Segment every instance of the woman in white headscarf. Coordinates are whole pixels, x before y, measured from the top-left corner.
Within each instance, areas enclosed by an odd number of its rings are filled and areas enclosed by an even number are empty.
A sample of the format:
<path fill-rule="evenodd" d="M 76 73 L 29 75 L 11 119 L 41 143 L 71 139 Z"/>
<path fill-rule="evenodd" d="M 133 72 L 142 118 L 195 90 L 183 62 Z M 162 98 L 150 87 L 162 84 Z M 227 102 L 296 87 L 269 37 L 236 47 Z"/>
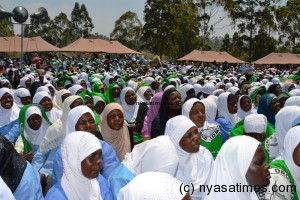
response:
<path fill-rule="evenodd" d="M 217 110 L 217 105 L 214 99 L 210 98 L 205 98 L 207 99 L 202 99 L 201 101 L 205 106 L 206 116 L 206 120 L 209 121 L 215 121 L 217 116 L 217 114 L 218 108 Z"/>
<path fill-rule="evenodd" d="M 75 200 L 92 199 L 99 200 L 106 199 L 106 196 L 102 196 L 102 192 L 97 179 L 99 173 L 101 169 L 102 161 L 102 149 L 101 145 L 98 140 L 95 136 L 86 132 L 80 131 L 78 132 L 73 132 L 68 135 L 63 142 L 62 147 L 62 160 L 64 167 L 63 172 L 63 176 L 61 182 L 53 186 L 49 191 L 44 199 L 51 200 L 58 200 L 56 199 L 65 200 Z"/>
<path fill-rule="evenodd" d="M 60 90 L 58 91 L 56 97 L 55 95 L 54 102 L 55 102 L 54 106 L 58 106 L 56 107 L 60 110 L 63 110 L 63 103 L 66 98 L 72 95 L 69 90 L 65 89 Z"/>
<path fill-rule="evenodd" d="M 287 133 L 284 140 L 284 149 L 281 157 L 279 157 L 270 163 L 271 170 L 270 168 L 271 176 L 271 183 L 267 189 L 267 194 L 265 195 L 265 199 L 272 199 L 269 197 L 276 196 L 280 196 L 284 199 L 299 199 L 300 193 L 300 179 L 299 181 L 300 173 L 300 136 L 299 131 L 300 133 L 300 127 L 297 126 L 290 129 Z M 280 186 L 286 190 L 277 191 L 275 195 L 269 192 L 268 191 L 272 191 L 272 189 L 275 185 Z"/>
<path fill-rule="evenodd" d="M 16 90 L 15 89 L 14 96 L 14 100 L 18 107 L 21 108 L 25 105 L 30 104 L 31 104 L 32 100 L 29 90 L 25 88 L 20 88 Z"/>
<path fill-rule="evenodd" d="M 178 164 L 178 158 L 176 150 L 173 144 L 168 136 L 159 136 L 159 137 L 142 143 L 135 146 L 131 153 L 127 153 L 124 159 L 119 167 L 115 169 L 109 177 L 108 181 L 114 197 L 114 199 L 117 199 L 120 189 L 127 185 L 135 176 L 142 173 L 151 171 L 155 171 L 167 173 L 174 177 Z M 156 159 L 159 157 L 163 157 L 165 159 Z"/>
<path fill-rule="evenodd" d="M 296 106 L 288 106 L 283 108 L 276 114 L 275 119 L 275 136 L 277 140 L 279 149 L 278 156 L 282 156 L 284 151 L 284 140 L 287 132 L 292 128 L 292 124 L 295 119 L 299 116 L 300 111 L 300 107 Z"/>
<path fill-rule="evenodd" d="M 150 103 L 152 95 L 151 90 L 152 89 L 148 86 L 143 86 L 139 88 L 137 92 L 138 97 L 143 100 L 143 101 L 147 103 L 148 107 L 149 105 L 149 101 Z"/>
<path fill-rule="evenodd" d="M 73 86 L 69 88 L 70 93 L 73 95 L 77 95 L 85 90 L 81 85 L 73 85 Z"/>
<path fill-rule="evenodd" d="M 176 172 L 175 178 L 176 178 L 186 185 L 192 183 L 194 186 L 194 193 L 191 195 L 193 199 L 198 199 L 203 197 L 203 193 L 200 192 L 200 187 L 206 185 L 208 179 L 213 165 L 213 158 L 210 152 L 204 147 L 200 146 L 200 135 L 196 126 L 190 119 L 184 116 L 180 115 L 168 120 L 165 131 L 165 135 L 169 136 L 175 147 L 179 158 L 179 163 L 178 168 Z"/>
<path fill-rule="evenodd" d="M 58 109 L 54 107 L 53 106 L 52 98 L 50 94 L 44 91 L 42 91 L 37 93 L 36 93 L 33 98 L 33 103 L 40 104 L 44 109 L 47 115 L 47 116 L 51 123 L 52 123 L 61 118 L 62 114 L 62 112 Z"/>
<path fill-rule="evenodd" d="M 182 109 L 182 115 L 188 117 L 191 121 L 195 123 L 201 136 L 201 140 L 200 144 L 209 150 L 214 158 L 215 158 L 222 145 L 222 140 L 218 124 L 213 120 L 208 121 L 206 117 L 208 112 L 204 103 L 198 99 L 196 98 L 191 98 L 183 104 Z M 209 99 L 203 99 L 207 101 Z"/>
<path fill-rule="evenodd" d="M 243 95 L 239 97 L 237 105 L 238 107 L 237 113 L 238 117 L 242 120 L 243 119 L 245 119 L 245 117 L 251 114 L 255 114 L 255 111 L 252 110 L 252 105 L 251 98 L 247 95 Z"/>
<path fill-rule="evenodd" d="M 300 108 L 300 96 L 293 96 L 289 98 L 288 98 L 285 103 L 284 106 L 284 107 L 291 106 L 299 106 Z"/>
<path fill-rule="evenodd" d="M 219 96 L 217 101 L 218 107 L 218 117 L 216 121 L 219 125 L 222 137 L 223 144 L 229 138 L 229 134 L 234 126 L 239 120 L 239 118 L 236 113 L 237 113 L 237 97 L 232 94 L 228 92 L 224 92 Z"/>
<path fill-rule="evenodd" d="M 212 189 L 210 191 L 204 189 L 206 194 L 204 200 L 215 200 L 219 199 L 226 200 L 258 200 L 258 197 L 254 190 L 250 190 L 250 186 L 261 187 L 269 185 L 270 179 L 269 165 L 264 161 L 265 157 L 260 142 L 248 136 L 237 136 L 230 139 L 224 144 L 219 152 L 214 164 L 208 184 L 207 185 Z M 229 187 L 241 185 L 239 192 L 237 187 L 234 187 L 234 191 L 229 191 Z M 216 187 L 222 187 L 222 192 L 215 191 Z"/>
<path fill-rule="evenodd" d="M 8 139 L 10 142 L 15 143 L 20 133 L 18 123 L 18 118 L 20 110 L 16 104 L 14 102 L 13 96 L 11 90 L 7 88 L 1 88 L 0 91 L 0 135 Z"/>
<path fill-rule="evenodd" d="M 195 91 L 193 85 L 189 84 L 185 84 L 183 85 L 179 88 L 179 92 L 181 95 L 182 101 L 185 102 L 185 101 L 188 96 L 193 95 L 195 96 Z"/>
<path fill-rule="evenodd" d="M 178 180 L 172 176 L 168 174 L 160 172 L 147 172 L 141 174 L 137 176 L 129 183 L 125 187 L 121 189 L 117 200 L 139 200 L 147 198 L 147 199 L 164 200 L 186 200 L 190 199 L 190 194 L 186 191 L 179 192 L 181 191 L 177 188 L 180 188 L 182 183 Z"/>

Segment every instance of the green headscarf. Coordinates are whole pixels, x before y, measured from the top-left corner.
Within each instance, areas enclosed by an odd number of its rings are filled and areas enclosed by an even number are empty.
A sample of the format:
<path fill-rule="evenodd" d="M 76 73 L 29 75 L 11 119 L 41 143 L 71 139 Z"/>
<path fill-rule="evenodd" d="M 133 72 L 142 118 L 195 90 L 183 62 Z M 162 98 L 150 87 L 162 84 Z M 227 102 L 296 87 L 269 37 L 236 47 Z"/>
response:
<path fill-rule="evenodd" d="M 265 87 L 266 86 L 261 86 L 255 90 L 250 96 L 252 102 L 255 102 L 256 97 L 261 90 L 264 90 L 265 93 L 267 93 L 267 91 Z"/>
<path fill-rule="evenodd" d="M 92 86 L 92 92 L 102 93 L 101 92 L 99 89 L 100 86 L 104 84 L 101 82 L 95 82 Z"/>
<path fill-rule="evenodd" d="M 116 83 L 111 83 L 107 89 L 104 95 L 105 97 L 109 104 L 110 103 L 115 102 L 113 95 L 113 89 L 115 85 L 116 87 L 116 85 L 118 86 Z"/>
<path fill-rule="evenodd" d="M 36 106 L 36 107 L 40 108 L 42 116 L 46 122 L 50 125 L 52 124 L 49 120 L 47 116 L 43 107 L 42 107 L 38 104 L 27 104 L 29 105 L 24 105 L 21 109 L 19 115 L 19 124 L 21 135 L 24 145 L 23 152 L 25 153 L 29 153 L 31 150 L 31 146 L 27 140 L 26 139 L 24 135 L 25 127 L 25 122 L 26 118 L 25 115 L 28 108 L 32 106 Z"/>

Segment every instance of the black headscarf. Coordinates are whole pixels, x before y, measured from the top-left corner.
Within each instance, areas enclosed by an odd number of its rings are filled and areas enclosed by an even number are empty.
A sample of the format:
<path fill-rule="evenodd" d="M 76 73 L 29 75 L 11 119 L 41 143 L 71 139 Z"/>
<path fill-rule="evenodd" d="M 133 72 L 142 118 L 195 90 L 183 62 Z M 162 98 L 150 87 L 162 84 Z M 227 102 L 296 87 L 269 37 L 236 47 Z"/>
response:
<path fill-rule="evenodd" d="M 0 175 L 4 181 L 13 193 L 14 193 L 18 186 L 23 176 L 23 174 L 26 168 L 27 164 L 26 160 L 20 155 L 18 153 L 14 148 L 14 147 L 10 141 L 9 141 L 5 138 L 1 136 L 0 137 Z"/>
<path fill-rule="evenodd" d="M 276 89 L 278 85 L 281 85 L 279 84 L 273 84 L 271 85 L 270 85 L 267 91 L 267 92 L 271 94 L 275 94 L 277 96 L 279 95 L 276 93 Z"/>

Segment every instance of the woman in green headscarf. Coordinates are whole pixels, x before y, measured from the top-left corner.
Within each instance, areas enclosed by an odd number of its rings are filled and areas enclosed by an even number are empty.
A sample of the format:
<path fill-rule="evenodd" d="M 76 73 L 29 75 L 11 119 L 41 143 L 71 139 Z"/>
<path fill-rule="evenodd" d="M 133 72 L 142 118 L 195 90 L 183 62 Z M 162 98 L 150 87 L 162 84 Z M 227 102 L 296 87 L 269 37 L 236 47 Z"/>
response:
<path fill-rule="evenodd" d="M 96 127 L 97 131 L 99 129 L 98 126 L 100 124 L 101 120 L 101 114 L 103 111 L 107 103 L 107 101 L 104 95 L 100 93 L 93 92 L 92 94 L 93 98 L 94 111 L 93 109 L 95 116 Z"/>
<path fill-rule="evenodd" d="M 120 104 L 120 99 L 121 89 L 119 85 L 115 83 L 111 83 L 113 84 L 110 84 L 106 91 L 104 95 L 107 101 L 109 101 L 106 103 L 111 103 L 115 102 Z"/>

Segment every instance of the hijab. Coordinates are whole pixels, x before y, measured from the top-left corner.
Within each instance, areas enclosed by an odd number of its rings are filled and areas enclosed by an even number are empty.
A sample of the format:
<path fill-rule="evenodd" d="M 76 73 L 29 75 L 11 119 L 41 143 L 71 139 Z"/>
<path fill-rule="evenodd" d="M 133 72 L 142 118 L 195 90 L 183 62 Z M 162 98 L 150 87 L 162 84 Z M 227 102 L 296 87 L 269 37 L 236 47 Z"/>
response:
<path fill-rule="evenodd" d="M 69 90 L 65 89 L 61 89 L 63 90 L 58 91 L 56 96 L 55 96 L 54 100 L 56 103 L 58 109 L 62 110 L 63 108 L 62 96 L 69 93 L 70 94 L 71 94 Z"/>
<path fill-rule="evenodd" d="M 268 120 L 268 122 L 274 126 L 275 124 L 275 117 L 276 113 L 272 112 L 270 109 L 270 105 L 273 100 L 277 98 L 275 94 L 264 94 L 260 99 L 257 111 L 258 114 L 262 114 L 266 116 Z"/>
<path fill-rule="evenodd" d="M 124 159 L 126 153 L 132 152 L 131 151 L 131 146 L 129 132 L 127 127 L 124 122 L 123 125 L 121 129 L 119 130 L 114 130 L 110 128 L 107 122 L 107 117 L 110 112 L 116 109 L 120 110 L 124 115 L 124 113 L 122 108 L 119 104 L 115 103 L 111 103 L 107 105 L 106 106 L 101 115 L 101 123 L 99 129 L 103 138 L 103 140 L 112 145 L 117 154 L 120 161 Z"/>
<path fill-rule="evenodd" d="M 72 132 L 74 132 L 76 131 L 75 128 L 76 125 L 81 116 L 86 113 L 90 113 L 92 116 L 94 120 L 95 118 L 93 111 L 88 107 L 84 105 L 81 105 L 76 107 L 71 110 L 70 111 L 67 116 L 66 122 L 65 133 L 67 135 Z"/>
<path fill-rule="evenodd" d="M 241 97 L 240 95 L 238 102 L 237 106 L 238 106 L 237 114 L 240 119 L 246 119 L 244 118 L 252 113 L 252 109 L 251 107 L 250 111 L 247 112 L 242 109 L 241 106 L 241 101 L 243 97 L 248 97 L 251 103 L 251 98 L 247 95 L 242 95 Z"/>
<path fill-rule="evenodd" d="M 120 95 L 121 105 L 124 111 L 124 116 L 125 120 L 129 123 L 134 123 L 136 119 L 138 112 L 139 106 L 139 102 L 141 102 L 141 101 L 137 96 L 137 100 L 135 104 L 134 102 L 134 105 L 130 105 L 126 103 L 125 97 L 127 92 L 129 91 L 133 91 L 135 94 L 135 92 L 132 88 L 128 87 L 124 87 L 126 88 L 123 88 Z"/>
<path fill-rule="evenodd" d="M 227 186 L 240 184 L 243 185 L 248 185 L 246 178 L 246 174 L 253 158 L 257 149 L 260 144 L 261 143 L 251 137 L 243 135 L 244 136 L 237 136 L 230 139 L 224 143 L 215 160 L 215 161 L 208 184 L 209 187 L 213 187 L 217 185 L 225 185 Z M 227 192 L 215 192 L 212 190 L 209 195 L 206 196 L 205 200 L 215 199 L 230 200 L 257 200 L 258 198 L 255 192 L 229 192 L 227 189 Z"/>
<path fill-rule="evenodd" d="M 228 92 L 225 92 L 219 95 L 217 102 L 218 102 L 218 113 L 219 117 L 221 116 L 229 120 L 233 127 L 239 120 L 239 116 L 238 118 L 237 114 L 233 114 L 229 113 L 228 106 L 228 96 L 232 93 Z"/>
<path fill-rule="evenodd" d="M 1 199 L 10 200 L 15 200 L 15 199 L 13 195 L 11 190 L 10 189 L 0 176 L 0 197 Z"/>
<path fill-rule="evenodd" d="M 46 112 L 47 116 L 50 121 L 51 122 L 53 123 L 54 122 L 62 116 L 62 112 L 56 108 L 55 109 L 54 104 L 52 108 L 50 111 Z M 35 104 L 40 104 L 41 100 L 45 97 L 48 97 L 52 102 L 52 98 L 50 94 L 45 91 L 40 91 L 42 92 L 38 92 L 34 95 L 32 103 L 33 102 Z"/>
<path fill-rule="evenodd" d="M 63 107 L 62 117 L 54 122 L 47 130 L 47 131 L 40 145 L 40 150 L 43 152 L 47 152 L 59 146 L 62 142 L 62 141 L 65 137 L 65 133 L 67 121 L 67 117 L 71 109 L 70 106 L 75 100 L 80 99 L 81 99 L 81 97 L 77 95 L 73 95 L 66 98 L 63 104 L 62 109 Z"/>
<path fill-rule="evenodd" d="M 157 115 L 160 108 L 161 100 L 162 100 L 163 92 L 157 92 L 152 98 L 150 104 L 149 109 L 146 116 L 144 120 L 144 124 L 141 132 L 144 137 L 149 137 L 150 139 L 151 133 L 151 129 L 153 120 L 154 120 Z"/>
<path fill-rule="evenodd" d="M 17 89 L 14 93 L 14 100 L 16 104 L 19 108 L 22 108 L 24 106 L 21 101 L 21 98 L 26 97 L 30 97 L 31 99 L 31 96 L 29 90 L 25 88 L 21 88 Z"/>
<path fill-rule="evenodd" d="M 23 106 L 20 112 L 19 127 L 20 125 L 22 140 L 23 138 L 24 148 L 24 153 L 28 153 L 30 149 L 31 148 L 39 146 L 47 131 L 47 130 L 51 124 L 51 123 L 47 117 L 47 116 L 43 109 L 38 105 L 30 104 L 31 105 L 27 105 Z M 38 130 L 34 130 L 30 128 L 27 121 L 29 117 L 34 114 L 38 115 L 42 118 L 42 122 L 40 127 Z M 34 151 L 37 149 L 33 149 Z"/>
<path fill-rule="evenodd" d="M 283 158 L 291 173 L 295 183 L 297 190 L 297 194 L 300 194 L 300 167 L 296 165 L 293 158 L 293 154 L 296 147 L 299 145 L 300 141 L 300 136 L 299 131 L 300 133 L 300 127 L 298 126 L 291 128 L 287 133 L 284 140 L 284 145 Z"/>
<path fill-rule="evenodd" d="M 73 86 L 69 88 L 69 90 L 72 95 L 76 95 L 77 92 L 81 89 L 82 89 L 84 88 L 80 85 L 73 85 Z"/>
<path fill-rule="evenodd" d="M 217 114 L 217 105 L 215 101 L 213 100 L 215 99 L 209 98 L 205 98 L 207 99 L 202 99 L 201 102 L 203 103 L 205 107 L 206 117 L 206 121 L 211 121 L 211 120 L 215 121 Z"/>
<path fill-rule="evenodd" d="M 176 150 L 173 144 L 168 136 L 160 136 L 158 137 L 144 142 L 139 144 L 134 147 L 131 153 L 127 153 L 122 163 L 134 174 L 137 175 L 145 172 L 154 171 L 162 172 L 170 174 L 172 176 L 174 176 L 176 172 L 179 160 L 177 154 Z M 159 157 L 163 157 L 165 159 L 156 159 Z"/>
<path fill-rule="evenodd" d="M 14 148 L 13 144 L 8 140 L 0 135 L 0 164 L 1 162 L 0 169 L 0 176 L 4 181 L 11 191 L 13 194 L 18 187 L 19 183 L 20 183 L 27 165 L 27 163 L 25 159 L 20 155 L 18 153 Z"/>
<path fill-rule="evenodd" d="M 143 200 L 147 199 L 158 200 L 181 200 L 186 195 L 187 191 L 180 192 L 179 188 L 180 188 L 182 183 L 178 180 L 172 176 L 168 174 L 160 172 L 147 172 L 141 174 L 137 176 L 132 180 L 124 187 L 120 191 L 118 196 L 118 200 Z"/>
<path fill-rule="evenodd" d="M 285 92 L 289 93 L 287 92 L 289 92 L 289 88 L 293 85 L 295 84 L 293 83 L 284 83 L 282 87 L 282 91 Z"/>
<path fill-rule="evenodd" d="M 144 93 L 149 89 L 151 88 L 148 86 L 143 86 L 139 88 L 137 92 L 138 97 L 144 101 L 145 102 L 149 103 L 151 100 L 150 98 L 150 100 L 146 100 L 145 96 L 144 98 Z"/>
<path fill-rule="evenodd" d="M 102 200 L 100 187 L 98 182 L 96 178 L 92 179 L 85 177 L 82 173 L 81 162 L 94 152 L 102 148 L 100 143 L 98 139 L 93 135 L 89 133 L 81 131 L 70 133 L 65 139 L 62 144 L 62 150 L 63 174 L 61 181 L 61 185 L 68 199 L 77 200 L 84 200 L 82 199 L 91 200 Z"/>
<path fill-rule="evenodd" d="M 300 108 L 300 96 L 291 96 L 293 97 L 289 97 L 286 101 L 284 105 L 284 107 L 291 106 L 299 106 Z"/>
<path fill-rule="evenodd" d="M 184 184 L 188 184 L 192 183 L 196 187 L 195 192 L 193 196 L 198 198 L 202 196 L 201 195 L 199 189 L 200 185 L 206 184 L 208 178 L 213 164 L 213 160 L 212 156 L 208 150 L 200 146 L 198 153 L 189 153 L 182 149 L 179 143 L 182 138 L 189 129 L 196 126 L 190 119 L 183 115 L 179 115 L 168 120 L 165 131 L 165 135 L 169 136 L 175 147 L 179 158 L 179 163 L 177 171 L 175 177 L 179 180 L 183 182 Z"/>
<path fill-rule="evenodd" d="M 183 85 L 182 87 L 180 87 L 179 91 L 181 95 L 182 99 L 182 101 L 186 101 L 185 100 L 187 96 L 187 92 L 191 89 L 194 89 L 193 85 L 189 84 L 187 84 Z"/>
<path fill-rule="evenodd" d="M 292 127 L 292 124 L 295 119 L 299 116 L 300 112 L 300 107 L 296 106 L 289 106 L 282 108 L 276 115 L 275 120 L 276 118 L 275 125 L 275 129 L 276 131 L 275 136 L 278 142 L 279 152 L 280 156 L 282 156 L 284 149 L 284 142 L 286 134 Z"/>
<path fill-rule="evenodd" d="M 1 104 L 1 101 L 0 103 L 0 127 L 2 127 L 8 124 L 17 119 L 18 119 L 19 114 L 20 110 L 16 104 L 14 102 L 13 105 L 10 109 L 4 109 Z M 5 93 L 7 93 L 11 95 L 13 98 L 13 96 L 10 89 L 6 88 L 0 88 L 0 102 Z"/>

